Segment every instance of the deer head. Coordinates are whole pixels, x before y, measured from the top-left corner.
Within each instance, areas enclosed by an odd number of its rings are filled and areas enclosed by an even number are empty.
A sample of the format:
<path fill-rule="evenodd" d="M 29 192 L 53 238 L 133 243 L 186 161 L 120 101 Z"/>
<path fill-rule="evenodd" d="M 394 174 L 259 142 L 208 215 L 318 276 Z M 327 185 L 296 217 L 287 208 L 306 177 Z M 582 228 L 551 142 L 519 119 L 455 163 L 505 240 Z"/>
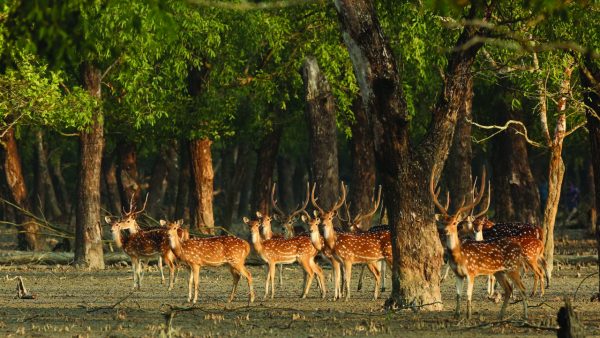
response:
<path fill-rule="evenodd" d="M 345 186 L 343 182 L 341 182 L 341 187 L 342 193 L 339 199 L 333 206 L 331 209 L 326 211 L 317 204 L 317 198 L 315 198 L 316 182 L 313 186 L 311 193 L 311 201 L 316 210 L 314 213 L 315 217 L 320 217 L 321 221 L 322 221 L 323 225 L 333 227 L 333 219 L 337 214 L 338 209 L 343 205 L 346 198 L 346 190 Z"/>
<path fill-rule="evenodd" d="M 297 216 L 304 212 L 308 204 L 309 200 L 309 184 L 307 181 L 306 193 L 306 197 L 302 204 L 299 204 L 291 213 L 287 214 L 279 207 L 275 198 L 276 186 L 277 185 L 273 184 L 271 195 L 271 203 L 274 211 L 273 218 L 281 223 L 285 231 L 289 234 L 294 234 L 294 225 Z"/>
<path fill-rule="evenodd" d="M 381 194 L 382 188 L 380 184 L 379 189 L 377 196 L 377 200 L 375 202 L 375 195 L 371 199 L 371 203 L 373 206 L 371 210 L 364 214 L 360 210 L 352 220 L 349 206 L 346 206 L 346 209 L 348 220 L 347 220 L 350 231 L 357 231 L 365 230 L 363 222 L 370 222 L 372 217 L 377 211 L 379 208 L 381 200 Z"/>
<path fill-rule="evenodd" d="M 120 219 L 114 221 L 113 222 L 109 216 L 105 216 L 105 221 L 111 225 L 111 232 L 113 232 L 127 229 L 131 232 L 137 232 L 139 227 L 136 220 L 137 216 L 142 213 L 145 209 L 147 202 L 148 198 L 148 194 L 146 194 L 146 198 L 144 203 L 142 209 L 138 211 L 135 210 L 135 206 L 133 202 L 133 196 L 130 202 L 130 211 L 126 212 L 123 208 Z"/>
<path fill-rule="evenodd" d="M 321 238 L 319 230 L 319 225 L 321 222 L 320 218 L 318 217 L 311 218 L 308 213 L 304 212 L 302 216 L 301 215 L 301 220 L 308 226 L 311 239 L 311 241 L 317 250 L 320 251 L 322 250 L 322 245 Z"/>
<path fill-rule="evenodd" d="M 448 192 L 445 207 L 438 201 L 439 189 L 436 192 L 434 188 L 435 187 L 433 171 L 430 180 L 430 193 L 434 203 L 437 208 L 441 213 L 439 219 L 443 224 L 447 235 L 457 233 L 458 229 L 457 228 L 458 224 L 466 218 L 468 213 L 478 205 L 482 199 L 485 193 L 485 180 L 486 172 L 484 167 L 482 175 L 482 182 L 478 194 L 473 194 L 473 200 L 466 205 L 464 199 L 461 203 L 459 208 L 451 215 L 448 211 L 450 203 L 450 196 Z"/>

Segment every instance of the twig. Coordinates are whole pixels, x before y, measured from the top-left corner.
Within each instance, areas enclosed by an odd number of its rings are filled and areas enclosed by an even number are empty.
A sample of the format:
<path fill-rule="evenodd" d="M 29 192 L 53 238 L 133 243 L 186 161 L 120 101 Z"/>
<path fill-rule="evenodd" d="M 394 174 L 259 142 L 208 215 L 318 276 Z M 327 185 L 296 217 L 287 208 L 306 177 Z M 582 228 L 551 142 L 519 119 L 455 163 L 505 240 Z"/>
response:
<path fill-rule="evenodd" d="M 109 306 L 99 307 L 87 310 L 86 313 L 90 313 L 102 310 L 108 310 L 113 309 L 124 301 L 130 297 L 135 293 L 133 292 L 130 293 L 112 305 Z"/>
<path fill-rule="evenodd" d="M 482 328 L 492 327 L 498 325 L 509 324 L 517 327 L 537 329 L 543 330 L 554 331 L 558 331 L 557 327 L 552 327 L 532 325 L 525 321 L 505 320 L 490 322 L 485 322 L 478 325 L 470 326 L 456 329 L 459 331 L 475 329 Z"/>
<path fill-rule="evenodd" d="M 575 299 L 576 299 L 577 293 L 584 281 L 593 276 L 597 275 L 599 273 L 597 272 L 593 272 L 585 277 L 579 284 L 574 293 L 572 298 Z"/>
<path fill-rule="evenodd" d="M 528 135 L 526 126 L 520 121 L 512 120 L 507 121 L 503 126 L 493 125 L 483 125 L 473 121 L 473 120 L 467 118 L 467 122 L 477 127 L 484 129 L 496 129 L 496 131 L 490 135 L 482 139 L 478 140 L 473 140 L 477 143 L 482 143 L 490 139 L 500 133 L 508 129 L 511 124 L 515 124 L 523 127 L 524 133 L 518 130 L 514 130 L 514 132 L 523 136 L 528 143 L 536 147 L 542 148 L 546 147 L 546 146 L 529 138 Z"/>

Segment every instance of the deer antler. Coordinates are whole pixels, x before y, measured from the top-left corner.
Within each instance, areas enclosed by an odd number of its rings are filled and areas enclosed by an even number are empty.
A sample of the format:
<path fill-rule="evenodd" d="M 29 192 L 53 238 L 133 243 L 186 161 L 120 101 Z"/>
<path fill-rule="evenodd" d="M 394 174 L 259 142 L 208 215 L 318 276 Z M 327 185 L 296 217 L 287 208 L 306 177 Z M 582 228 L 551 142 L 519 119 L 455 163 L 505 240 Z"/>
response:
<path fill-rule="evenodd" d="M 338 201 L 333 207 L 331 211 L 335 211 L 339 209 L 344 203 L 346 198 L 346 189 L 345 185 L 342 180 L 341 184 L 342 194 L 342 195 Z"/>
<path fill-rule="evenodd" d="M 136 216 L 140 214 L 145 210 L 147 203 L 149 194 L 147 192 L 144 203 L 141 210 L 137 211 L 133 211 L 129 214 L 131 214 L 131 216 Z M 133 195 L 132 197 L 132 203 L 133 201 Z"/>
<path fill-rule="evenodd" d="M 311 192 L 311 201 L 313 205 L 319 212 L 321 214 L 325 213 L 323 209 L 317 204 L 315 196 L 316 182 L 313 185 Z"/>
<path fill-rule="evenodd" d="M 488 184 L 487 199 L 486 204 L 483 210 L 481 211 L 477 214 L 472 217 L 475 219 L 486 214 L 489 209 L 491 200 L 491 184 L 488 180 Z"/>
<path fill-rule="evenodd" d="M 279 214 L 282 218 L 285 217 L 285 213 L 281 210 L 277 204 L 277 200 L 275 198 L 276 187 L 276 183 L 275 182 L 272 186 L 271 198 L 272 208 L 273 206 L 273 211 Z"/>
<path fill-rule="evenodd" d="M 449 217 L 448 211 L 449 199 L 449 194 L 447 200 L 448 204 L 445 208 L 438 200 L 438 196 L 440 192 L 440 190 L 434 191 L 434 171 L 433 169 L 430 178 L 430 193 L 432 197 L 432 199 L 435 205 L 438 209 L 444 216 Z"/>
<path fill-rule="evenodd" d="M 306 190 L 306 197 L 302 205 L 290 214 L 289 219 L 293 218 L 299 214 L 299 213 L 304 212 L 309 202 L 310 185 L 307 181 Z"/>
<path fill-rule="evenodd" d="M 482 171 L 482 183 L 480 187 L 479 192 L 476 196 L 472 196 L 474 197 L 472 202 L 468 204 L 465 205 L 464 199 L 463 202 L 456 212 L 455 214 L 459 214 L 476 207 L 479 203 L 481 200 L 485 192 L 486 173 L 485 166 Z"/>

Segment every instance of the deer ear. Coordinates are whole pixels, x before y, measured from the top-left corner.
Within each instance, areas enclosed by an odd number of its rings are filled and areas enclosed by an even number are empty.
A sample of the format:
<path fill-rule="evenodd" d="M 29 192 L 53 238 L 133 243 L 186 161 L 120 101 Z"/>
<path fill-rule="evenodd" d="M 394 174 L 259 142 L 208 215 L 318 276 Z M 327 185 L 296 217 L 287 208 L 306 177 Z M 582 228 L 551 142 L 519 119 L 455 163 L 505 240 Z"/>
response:
<path fill-rule="evenodd" d="M 111 224 L 111 218 L 109 216 L 105 216 L 105 219 L 106 223 Z"/>
<path fill-rule="evenodd" d="M 243 222 L 247 224 L 249 224 L 250 221 L 249 218 L 248 218 L 244 216 L 243 218 Z"/>
<path fill-rule="evenodd" d="M 258 218 L 262 218 L 263 216 L 261 212 L 259 210 L 258 212 L 257 210 L 256 215 Z"/>
<path fill-rule="evenodd" d="M 436 221 L 442 221 L 443 219 L 443 215 L 441 214 L 435 214 L 435 217 L 434 217 Z"/>
<path fill-rule="evenodd" d="M 275 213 L 272 218 L 277 221 L 280 221 L 280 218 L 279 218 L 278 214 Z"/>
<path fill-rule="evenodd" d="M 159 222 L 162 227 L 163 225 L 163 227 L 167 225 L 167 224 L 166 220 L 161 219 Z"/>
<path fill-rule="evenodd" d="M 306 215 L 302 215 L 301 218 L 303 222 L 307 223 L 307 219 Z"/>
<path fill-rule="evenodd" d="M 313 213 L 316 218 L 317 216 L 318 218 L 319 214 L 318 210 L 314 210 Z"/>

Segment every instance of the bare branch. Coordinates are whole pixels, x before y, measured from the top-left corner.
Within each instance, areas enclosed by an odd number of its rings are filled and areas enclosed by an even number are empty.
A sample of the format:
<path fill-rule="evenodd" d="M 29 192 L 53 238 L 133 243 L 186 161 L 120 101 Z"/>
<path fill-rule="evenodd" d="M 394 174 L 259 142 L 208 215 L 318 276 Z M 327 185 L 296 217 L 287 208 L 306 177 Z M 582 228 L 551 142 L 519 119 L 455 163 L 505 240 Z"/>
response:
<path fill-rule="evenodd" d="M 483 129 L 492 130 L 496 130 L 495 132 L 488 136 L 482 139 L 478 140 L 474 139 L 475 143 L 482 143 L 492 138 L 498 134 L 508 129 L 510 125 L 515 124 L 523 127 L 524 132 L 515 129 L 515 133 L 523 136 L 527 142 L 531 145 L 536 147 L 543 148 L 547 147 L 547 146 L 536 141 L 532 140 L 528 137 L 527 129 L 525 125 L 520 121 L 512 120 L 508 120 L 503 126 L 493 125 L 483 125 L 476 122 L 470 119 L 467 119 L 467 123 L 468 122 L 477 127 Z"/>

